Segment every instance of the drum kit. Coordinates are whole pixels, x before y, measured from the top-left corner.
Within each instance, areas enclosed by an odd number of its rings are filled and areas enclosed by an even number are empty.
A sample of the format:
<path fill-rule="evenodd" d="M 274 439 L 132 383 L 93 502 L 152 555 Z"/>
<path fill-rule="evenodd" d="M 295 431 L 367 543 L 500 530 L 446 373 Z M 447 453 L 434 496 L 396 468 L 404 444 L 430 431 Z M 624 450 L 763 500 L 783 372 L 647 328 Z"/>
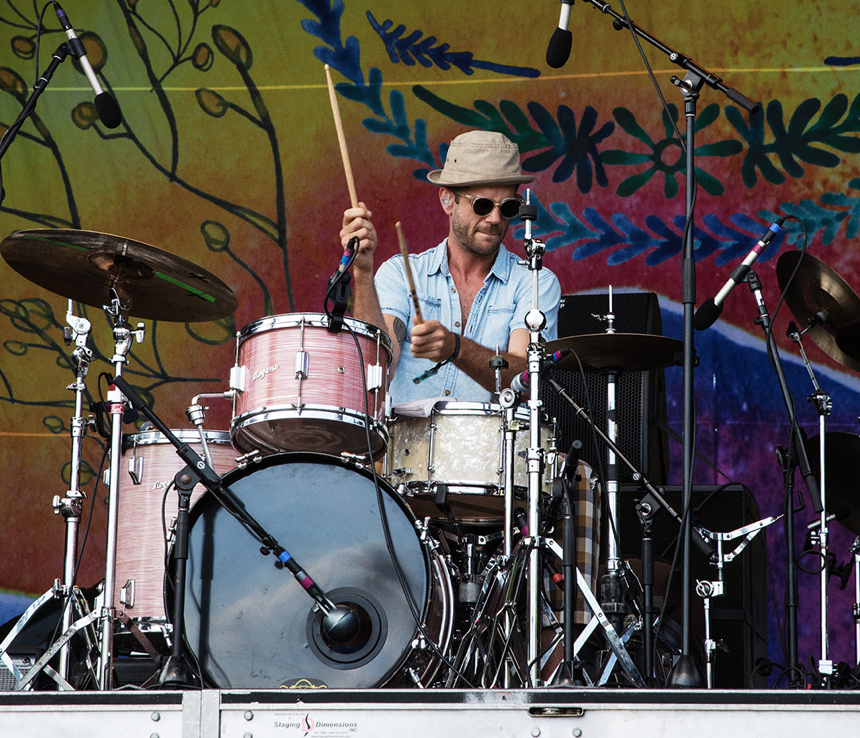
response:
<path fill-rule="evenodd" d="M 679 652 L 669 624 L 656 624 L 652 576 L 635 576 L 610 532 L 603 561 L 598 543 L 601 514 L 612 532 L 619 513 L 617 464 L 630 465 L 652 505 L 682 519 L 618 449 L 613 386 L 619 372 L 662 368 L 676 362 L 681 342 L 660 336 L 614 333 L 611 304 L 607 333 L 567 337 L 541 346 L 542 315 L 536 307 L 528 317 L 530 375 L 539 379 L 549 356 L 608 377 L 608 429 L 593 427 L 609 451 L 603 485 L 574 447 L 562 454 L 553 421 L 541 413 L 537 381 L 520 393 L 499 386 L 493 403 L 468 403 L 437 399 L 393 408 L 386 394 L 391 348 L 384 332 L 362 321 L 325 314 L 288 314 L 262 318 L 240 330 L 227 391 L 195 397 L 186 413 L 194 429 L 168 429 L 121 376 L 133 340 L 142 340 L 143 324 L 132 327 L 128 317 L 189 322 L 221 319 L 234 313 L 238 303 L 227 284 L 190 262 L 142 243 L 107 234 L 68 230 L 17 231 L 0 243 L 3 258 L 21 275 L 69 300 L 66 335 L 76 368 L 71 490 L 53 503 L 66 525 L 63 578 L 31 605 L 0 646 L 0 657 L 18 681 L 15 689 L 32 689 L 37 672 L 45 672 L 60 689 L 116 688 L 115 656 L 155 660 L 146 686 L 240 688 L 504 687 L 660 684 L 655 677 Z M 81 404 L 92 353 L 87 346 L 91 325 L 73 312 L 73 301 L 103 308 L 113 326 L 109 490 L 105 578 L 92 602 L 76 584 L 83 493 L 80 489 L 81 442 L 87 428 Z M 8 656 L 9 647 L 40 608 L 52 600 L 61 602 L 60 635 L 26 675 Z M 233 405 L 230 431 L 204 429 L 204 397 L 230 398 Z M 722 552 L 723 542 L 743 538 L 742 547 L 773 518 L 721 535 L 698 528 L 698 544 Z M 151 421 L 130 434 L 121 427 L 129 404 Z M 853 351 L 855 331 L 846 320 L 844 346 L 836 338 L 832 351 Z M 539 269 L 542 243 L 528 241 L 529 267 Z M 76 635 L 87 643 L 82 663 L 75 663 L 71 643 Z M 550 380 L 579 416 L 588 413 Z M 705 595 L 721 594 L 719 578 Z M 285 567 L 301 586 L 283 579 Z"/>

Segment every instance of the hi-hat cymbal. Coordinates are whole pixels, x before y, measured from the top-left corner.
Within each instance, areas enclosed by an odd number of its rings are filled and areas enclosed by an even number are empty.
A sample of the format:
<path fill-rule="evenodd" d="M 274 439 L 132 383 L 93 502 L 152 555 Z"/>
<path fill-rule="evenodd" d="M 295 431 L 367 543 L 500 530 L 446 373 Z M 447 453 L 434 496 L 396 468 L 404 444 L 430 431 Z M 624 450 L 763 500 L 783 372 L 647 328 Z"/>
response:
<path fill-rule="evenodd" d="M 860 331 L 857 326 L 860 321 L 860 299 L 841 277 L 830 267 L 807 253 L 803 256 L 803 260 L 793 281 L 786 293 L 785 301 L 803 331 L 811 325 L 807 333 L 819 348 L 836 361 L 853 370 L 860 371 Z M 801 251 L 783 253 L 777 264 L 777 276 L 780 288 L 784 290 L 790 276 L 801 257 Z"/>
<path fill-rule="evenodd" d="M 547 343 L 545 349 L 548 354 L 566 348 L 572 349 L 582 363 L 585 370 L 591 372 L 611 369 L 627 371 L 643 371 L 666 367 L 676 363 L 683 348 L 683 342 L 679 340 L 657 335 L 622 333 L 599 333 L 564 337 Z M 556 367 L 575 371 L 579 368 L 575 356 L 571 354 L 561 359 Z"/>
<path fill-rule="evenodd" d="M 0 252 L 12 268 L 34 283 L 66 298 L 97 307 L 111 304 L 114 291 L 120 299 L 127 314 L 138 318 L 184 322 L 216 320 L 232 314 L 238 305 L 231 288 L 204 269 L 182 258 L 143 243 L 110 234 L 70 229 L 34 229 L 14 232 L 0 243 Z"/>
<path fill-rule="evenodd" d="M 825 504 L 828 513 L 836 515 L 842 525 L 856 535 L 860 535 L 860 468 L 857 463 L 860 459 L 860 436 L 845 432 L 826 432 L 825 437 L 825 454 L 826 458 L 825 473 Z M 807 448 L 811 468 L 816 475 L 820 475 L 819 435 L 807 441 Z"/>

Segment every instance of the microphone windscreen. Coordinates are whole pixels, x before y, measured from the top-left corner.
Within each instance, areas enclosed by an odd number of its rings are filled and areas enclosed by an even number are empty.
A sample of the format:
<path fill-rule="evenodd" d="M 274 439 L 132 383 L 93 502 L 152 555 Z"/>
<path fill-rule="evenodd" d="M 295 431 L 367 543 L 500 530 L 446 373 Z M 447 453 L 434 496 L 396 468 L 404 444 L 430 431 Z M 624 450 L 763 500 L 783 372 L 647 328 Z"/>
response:
<path fill-rule="evenodd" d="M 108 128 L 112 129 L 119 126 L 122 119 L 120 110 L 117 103 L 110 93 L 106 92 L 102 92 L 95 97 L 95 106 L 99 117 L 102 123 Z"/>
<path fill-rule="evenodd" d="M 572 32 L 558 27 L 556 27 L 550 40 L 546 54 L 546 61 L 549 66 L 555 68 L 560 68 L 566 63 L 570 55 L 572 44 Z"/>
<path fill-rule="evenodd" d="M 722 309 L 722 305 L 717 306 L 713 298 L 710 298 L 703 303 L 696 312 L 694 316 L 693 325 L 696 330 L 701 331 L 710 327 L 720 316 Z"/>

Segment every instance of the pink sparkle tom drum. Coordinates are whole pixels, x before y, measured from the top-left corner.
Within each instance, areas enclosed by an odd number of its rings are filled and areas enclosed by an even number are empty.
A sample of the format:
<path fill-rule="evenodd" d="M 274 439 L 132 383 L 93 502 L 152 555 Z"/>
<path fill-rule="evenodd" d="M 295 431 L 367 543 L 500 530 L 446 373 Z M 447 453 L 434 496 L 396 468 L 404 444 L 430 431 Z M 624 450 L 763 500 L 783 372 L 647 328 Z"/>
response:
<path fill-rule="evenodd" d="M 236 392 L 231 430 L 232 443 L 243 453 L 258 450 L 265 455 L 285 451 L 313 451 L 338 455 L 343 452 L 366 454 L 368 450 L 366 424 L 369 420 L 373 459 L 385 454 L 389 436 L 384 421 L 388 373 L 392 355 L 389 339 L 380 329 L 361 321 L 347 318 L 343 329 L 337 333 L 328 332 L 329 318 L 323 314 L 286 314 L 260 319 L 243 328 L 237 336 L 237 359 L 231 386 Z"/>
<path fill-rule="evenodd" d="M 186 465 L 176 453 L 173 445 L 159 431 L 144 431 L 124 437 L 119 493 L 115 579 L 115 602 L 120 613 L 126 613 L 141 625 L 166 623 L 163 595 L 166 551 L 164 529 L 170 531 L 177 514 L 178 493 L 167 493 L 174 477 Z M 204 431 L 215 472 L 223 474 L 235 467 L 236 452 L 230 444 L 229 432 L 224 431 Z M 202 458 L 203 450 L 198 430 L 172 430 L 181 441 L 189 444 Z M 206 489 L 198 484 L 192 492 L 191 503 L 195 502 Z"/>

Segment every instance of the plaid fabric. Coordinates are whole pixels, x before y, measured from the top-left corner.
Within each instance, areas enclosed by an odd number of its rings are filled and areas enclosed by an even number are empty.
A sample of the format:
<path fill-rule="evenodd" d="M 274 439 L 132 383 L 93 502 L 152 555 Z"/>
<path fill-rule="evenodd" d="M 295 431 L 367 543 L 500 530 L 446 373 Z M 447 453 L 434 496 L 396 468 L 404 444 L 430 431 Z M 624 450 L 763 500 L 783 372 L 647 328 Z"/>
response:
<path fill-rule="evenodd" d="M 574 493 L 575 511 L 576 564 L 591 588 L 592 593 L 597 596 L 599 561 L 601 494 L 597 478 L 591 466 L 581 461 L 576 471 L 580 479 L 577 483 Z M 563 593 L 552 581 L 549 575 L 544 576 L 544 590 L 559 620 L 563 622 Z M 574 623 L 584 625 L 590 621 L 592 614 L 580 592 L 577 590 Z M 562 541 L 562 524 L 560 520 L 552 537 L 561 545 Z M 562 561 L 553 561 L 557 570 L 561 573 Z"/>
<path fill-rule="evenodd" d="M 577 485 L 575 498 L 576 512 L 576 543 L 577 565 L 590 587 L 593 594 L 597 595 L 599 560 L 599 547 L 601 500 L 601 495 L 598 479 L 590 465 L 581 462 L 577 471 L 582 478 Z M 574 621 L 579 624 L 587 624 L 592 616 L 590 608 L 586 605 L 583 597 L 577 592 L 577 604 Z"/>

